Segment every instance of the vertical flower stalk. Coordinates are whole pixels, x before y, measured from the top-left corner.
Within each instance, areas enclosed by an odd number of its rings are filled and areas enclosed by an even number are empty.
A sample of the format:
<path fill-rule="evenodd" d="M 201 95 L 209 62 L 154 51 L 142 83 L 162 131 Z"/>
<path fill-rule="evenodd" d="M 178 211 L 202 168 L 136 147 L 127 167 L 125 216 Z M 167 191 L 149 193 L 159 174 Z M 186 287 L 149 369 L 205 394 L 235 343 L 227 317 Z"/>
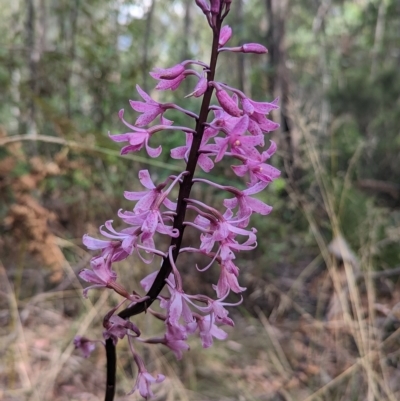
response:
<path fill-rule="evenodd" d="M 162 151 L 162 146 L 152 147 L 149 143 L 157 143 L 162 131 L 172 130 L 182 131 L 183 145 L 171 150 L 171 158 L 184 160 L 187 166 L 180 174 L 160 183 L 153 183 L 149 171 L 141 170 L 138 177 L 145 190 L 137 192 L 125 192 L 123 197 L 136 203 L 130 211 L 118 211 L 118 216 L 127 227 L 117 232 L 110 219 L 99 230 L 106 239 L 98 239 L 85 235 L 82 242 L 89 248 L 100 253 L 91 259 L 91 269 L 83 269 L 79 275 L 91 285 L 84 290 L 84 297 L 92 289 L 100 288 L 115 291 L 121 298 L 119 305 L 108 312 L 103 321 L 103 336 L 107 359 L 106 401 L 114 400 L 116 384 L 116 343 L 126 337 L 139 373 L 131 393 L 137 390 L 146 399 L 152 396 L 151 384 L 163 382 L 163 374 L 150 375 L 135 345 L 160 344 L 169 348 L 179 360 L 189 348 L 187 336 L 197 334 L 204 348 L 210 347 L 215 339 L 224 340 L 228 334 L 219 326 L 234 325 L 226 307 L 238 305 L 243 301 L 240 294 L 237 303 L 231 304 L 224 301 L 230 293 L 239 294 L 246 289 L 239 284 L 239 268 L 235 265 L 236 253 L 253 250 L 257 245 L 256 228 L 248 228 L 252 213 L 268 215 L 272 207 L 252 197 L 280 175 L 280 171 L 265 162 L 277 151 L 273 141 L 265 151 L 265 135 L 279 127 L 265 116 L 278 107 L 276 102 L 260 102 L 250 99 L 242 92 L 216 80 L 215 73 L 219 54 L 223 52 L 236 52 L 262 54 L 268 51 L 263 45 L 252 43 L 230 48 L 225 46 L 232 35 L 232 29 L 226 25 L 222 27 L 223 21 L 230 9 L 231 0 L 195 0 L 206 17 L 213 37 L 209 64 L 194 60 L 186 60 L 169 68 L 157 68 L 149 74 L 158 81 L 155 90 L 176 90 L 183 80 L 191 76 L 195 77 L 193 91 L 187 96 L 202 97 L 201 107 L 198 115 L 176 104 L 157 102 L 137 85 L 137 90 L 143 101 L 130 101 L 131 108 L 140 114 L 134 124 L 125 121 L 123 109 L 118 115 L 129 132 L 109 136 L 114 142 L 128 142 L 121 150 L 121 154 L 145 150 L 150 157 L 158 157 Z M 178 265 L 178 256 L 184 252 L 201 254 L 210 259 L 208 265 L 202 268 L 192 266 L 201 272 L 216 267 L 220 273 L 218 281 L 214 286 L 215 299 L 202 294 L 187 294 L 183 287 Z M 133 292 L 118 282 L 118 274 L 113 268 L 114 263 L 131 257 L 139 258 L 146 263 L 152 263 L 154 258 L 162 258 L 161 267 L 142 280 L 143 295 Z M 195 175 L 197 166 L 207 173 L 224 158 L 232 159 L 232 171 L 239 177 L 247 177 L 242 189 L 221 185 Z M 225 192 L 227 196 L 223 203 L 224 210 L 218 210 L 191 197 L 192 185 L 211 186 Z M 129 318 L 146 311 L 165 325 L 164 336 L 144 338 L 141 331 Z M 193 120 L 193 127 L 177 126 L 165 117 L 170 109 L 177 110 Z M 199 237 L 198 247 L 181 248 L 185 227 L 197 230 Z M 87 358 L 99 342 L 80 337 L 74 342 Z M 156 249 L 154 235 L 169 236 L 169 246 L 164 249 Z M 179 191 L 177 202 L 170 200 L 170 194 L 176 187 Z M 189 208 L 197 216 L 192 220 L 187 220 L 186 212 Z M 154 302 L 159 303 L 162 313 L 151 308 Z M 217 103 L 210 105 L 214 94 Z M 167 295 L 160 294 L 165 286 Z"/>

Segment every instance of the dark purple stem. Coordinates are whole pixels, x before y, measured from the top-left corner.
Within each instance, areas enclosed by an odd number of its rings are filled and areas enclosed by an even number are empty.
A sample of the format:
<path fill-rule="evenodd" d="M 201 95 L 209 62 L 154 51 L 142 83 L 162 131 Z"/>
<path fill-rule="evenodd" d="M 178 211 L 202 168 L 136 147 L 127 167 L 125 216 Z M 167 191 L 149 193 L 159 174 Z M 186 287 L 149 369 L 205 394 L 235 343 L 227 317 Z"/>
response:
<path fill-rule="evenodd" d="M 105 348 L 106 348 L 107 367 L 106 388 L 105 397 L 105 401 L 112 401 L 114 398 L 116 385 L 116 347 L 111 339 L 107 339 Z"/>
<path fill-rule="evenodd" d="M 179 230 L 180 235 L 176 238 L 172 238 L 170 245 L 175 247 L 172 252 L 173 260 L 176 261 L 180 250 L 185 226 L 184 222 L 187 208 L 187 204 L 185 200 L 189 198 L 193 182 L 193 178 L 199 155 L 199 150 L 208 116 L 211 99 L 214 87 L 210 85 L 204 94 L 199 116 L 196 123 L 196 132 L 194 136 L 186 168 L 188 174 L 184 176 L 179 192 L 176 212 L 173 227 Z M 162 290 L 169 275 L 172 269 L 171 263 L 168 257 L 166 257 L 154 282 L 147 294 L 149 298 L 121 311 L 118 316 L 125 319 L 144 312 L 156 299 Z M 108 339 L 106 341 L 107 369 L 107 379 L 105 401 L 113 401 L 115 393 L 116 357 L 115 346 L 112 340 Z M 221 26 L 223 18 L 218 18 L 217 23 L 213 31 L 213 39 L 211 56 L 210 61 L 210 68 L 206 75 L 209 82 L 214 80 L 215 73 L 218 55 L 218 43 Z"/>

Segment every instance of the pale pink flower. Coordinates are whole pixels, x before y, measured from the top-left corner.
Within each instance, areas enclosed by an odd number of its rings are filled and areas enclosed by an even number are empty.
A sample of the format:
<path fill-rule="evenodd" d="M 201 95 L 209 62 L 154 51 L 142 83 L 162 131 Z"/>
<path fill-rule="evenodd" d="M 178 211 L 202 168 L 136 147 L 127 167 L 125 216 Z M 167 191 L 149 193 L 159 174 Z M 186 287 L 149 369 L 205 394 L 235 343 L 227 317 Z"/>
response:
<path fill-rule="evenodd" d="M 244 156 L 247 158 L 253 158 L 258 156 L 259 152 L 255 148 L 255 146 L 264 146 L 264 135 L 244 135 L 248 129 L 249 121 L 249 117 L 244 114 L 238 121 L 234 128 L 229 132 L 225 138 L 216 137 L 214 140 L 219 149 L 215 159 L 215 163 L 221 160 L 227 151 L 230 145 L 231 153 Z"/>
<path fill-rule="evenodd" d="M 166 322 L 166 333 L 163 337 L 157 338 L 150 338 L 146 340 L 141 340 L 142 342 L 150 344 L 162 344 L 166 346 L 173 351 L 177 359 L 179 360 L 183 357 L 183 352 L 190 349 L 189 345 L 186 343 L 187 335 L 187 331 L 185 327 L 180 325 L 172 325 L 167 318 Z M 195 320 L 193 319 L 191 322 Z"/>
<path fill-rule="evenodd" d="M 238 190 L 234 192 L 236 198 L 225 199 L 223 203 L 226 208 L 233 209 L 238 206 L 238 211 L 237 216 L 239 219 L 246 218 L 243 222 L 239 223 L 239 226 L 245 227 L 248 223 L 248 219 L 253 212 L 258 213 L 262 215 L 268 215 L 272 211 L 272 207 L 257 199 L 250 197 L 250 195 L 253 195 L 265 189 L 268 184 L 268 182 L 261 181 L 251 187 L 246 189 L 242 191 Z"/>
<path fill-rule="evenodd" d="M 257 102 L 250 99 L 246 97 L 245 97 L 241 99 L 242 106 L 245 113 L 251 115 L 255 112 L 265 115 L 265 114 L 269 114 L 271 111 L 279 108 L 276 103 L 276 99 L 272 102 Z"/>
<path fill-rule="evenodd" d="M 133 253 L 136 247 L 140 231 L 135 227 L 131 227 L 123 229 L 118 233 L 112 226 L 112 220 L 109 221 L 105 222 L 105 226 L 109 231 L 104 230 L 103 226 L 100 227 L 100 233 L 104 236 L 111 239 L 107 241 L 96 239 L 84 234 L 83 242 L 89 249 L 94 250 L 103 249 L 103 256 L 111 255 L 111 261 L 113 262 L 123 260 Z"/>
<path fill-rule="evenodd" d="M 199 214 L 193 222 L 186 222 L 186 224 L 198 229 L 202 232 L 200 250 L 207 253 L 211 252 L 214 246 L 215 242 L 219 242 L 218 252 L 232 252 L 232 249 L 239 250 L 246 250 L 256 242 L 256 237 L 254 231 L 250 231 L 237 227 L 243 219 L 235 219 L 231 210 L 227 209 L 223 216 L 215 209 L 208 206 L 201 202 L 189 198 L 187 201 L 190 205 L 196 204 L 207 210 L 209 217 L 205 217 Z M 248 238 L 242 246 L 233 239 L 237 235 L 247 236 Z M 198 209 L 191 206 L 189 207 L 198 211 Z"/>
<path fill-rule="evenodd" d="M 230 260 L 235 258 L 234 252 L 254 250 L 257 246 L 257 241 L 256 243 L 257 238 L 255 234 L 258 231 L 253 228 L 248 238 L 245 242 L 241 243 L 235 240 L 235 235 L 233 234 L 229 235 L 225 240 L 220 241 L 220 246 L 218 251 L 222 261 Z"/>
<path fill-rule="evenodd" d="M 264 114 L 269 114 L 273 110 L 278 109 L 278 98 L 271 102 L 258 102 L 253 100 L 249 98 L 241 91 L 237 89 L 231 87 L 223 83 L 213 83 L 215 87 L 221 87 L 225 88 L 233 93 L 232 97 L 236 104 L 239 97 L 243 108 L 243 112 L 251 117 L 255 113 L 257 113 L 251 121 L 253 121 L 263 125 L 267 124 Z M 271 131 L 279 126 L 269 120 L 266 120 L 270 122 L 268 124 L 273 123 L 275 128 L 268 130 Z"/>
<path fill-rule="evenodd" d="M 215 325 L 215 314 L 209 314 L 211 315 L 201 316 L 197 315 L 196 318 L 197 325 L 199 329 L 199 333 L 203 348 L 209 348 L 213 343 L 213 337 L 220 340 L 225 340 L 228 335 L 226 332 Z"/>
<path fill-rule="evenodd" d="M 240 287 L 238 283 L 238 279 L 239 271 L 238 267 L 234 264 L 232 260 L 228 260 L 222 261 L 221 259 L 220 264 L 221 270 L 219 278 L 217 285 L 213 285 L 213 287 L 216 291 L 218 298 L 224 298 L 231 290 L 235 293 L 239 293 L 244 291 L 247 289 L 244 287 Z"/>
<path fill-rule="evenodd" d="M 169 285 L 169 289 L 171 293 L 171 297 L 168 303 L 168 322 L 173 326 L 178 327 L 181 316 L 186 323 L 193 321 L 193 316 L 191 310 L 187 303 L 187 295 L 181 290 L 177 290 L 176 288 L 172 288 L 168 281 L 167 282 Z"/>
<path fill-rule="evenodd" d="M 209 139 L 216 136 L 217 131 L 211 128 L 206 128 L 203 135 L 201 144 L 199 152 L 205 152 L 200 154 L 198 160 L 198 164 L 202 169 L 203 171 L 208 172 L 214 167 L 214 163 L 208 155 L 210 153 L 215 153 L 218 149 L 217 145 L 213 144 L 207 144 Z M 186 133 L 186 145 L 171 149 L 171 157 L 175 159 L 184 159 L 187 163 L 193 140 L 193 133 Z"/>
<path fill-rule="evenodd" d="M 158 207 L 154 207 L 139 214 L 128 211 L 119 211 L 118 216 L 127 224 L 133 225 L 141 228 L 141 238 L 143 245 L 149 248 L 154 248 L 154 243 L 152 239 L 156 231 L 157 232 L 168 235 L 175 238 L 179 235 L 179 231 L 171 226 L 165 224 L 165 220 L 169 220 L 170 216 L 159 210 Z"/>
<path fill-rule="evenodd" d="M 209 128 L 214 130 L 217 134 L 220 130 L 224 130 L 224 132 L 229 132 L 234 128 L 240 118 L 232 116 L 226 112 L 221 108 L 218 109 L 214 109 L 214 118 L 211 122 Z M 234 97 L 231 99 L 237 98 L 234 94 Z"/>
<path fill-rule="evenodd" d="M 224 298 L 228 295 L 220 299 L 216 300 L 212 300 L 210 303 L 209 308 L 212 312 L 212 313 L 215 317 L 215 321 L 220 324 L 228 325 L 229 326 L 234 327 L 234 323 L 232 319 L 228 317 L 229 312 L 226 310 L 224 306 L 236 306 L 242 303 L 243 299 L 242 297 L 239 302 L 235 303 L 229 303 L 223 302 Z"/>
<path fill-rule="evenodd" d="M 276 130 L 280 125 L 266 118 L 264 114 L 263 113 L 259 113 L 256 111 L 251 114 L 250 119 L 254 120 L 259 126 L 262 131 L 266 133 Z"/>
<path fill-rule="evenodd" d="M 140 284 L 143 289 L 147 292 L 148 292 L 153 284 L 155 279 L 157 276 L 159 272 L 160 271 L 155 271 L 148 275 L 140 281 Z"/>
<path fill-rule="evenodd" d="M 253 212 L 259 213 L 263 215 L 270 214 L 272 207 L 256 199 L 249 197 L 265 189 L 268 183 L 262 182 L 261 181 L 251 187 L 244 190 L 240 190 L 231 186 L 224 186 L 202 178 L 196 178 L 194 182 L 201 182 L 222 190 L 232 193 L 236 198 L 225 199 L 223 203 L 228 209 L 232 210 L 238 206 L 238 211 L 236 217 L 239 220 L 238 227 L 246 227 L 249 221 L 249 218 Z"/>
<path fill-rule="evenodd" d="M 127 335 L 131 336 L 136 337 L 140 336 L 140 331 L 131 321 L 123 319 L 117 315 L 113 315 L 110 317 L 106 316 L 103 322 L 103 325 L 106 330 L 102 333 L 105 340 L 111 338 L 115 345 L 119 339 L 123 339 Z M 135 333 L 134 336 L 131 332 Z"/>
<path fill-rule="evenodd" d="M 250 175 L 250 181 L 249 185 L 252 186 L 259 181 L 267 182 L 267 183 L 271 182 L 275 179 L 280 176 L 280 171 L 274 167 L 268 164 L 264 163 L 276 151 L 276 145 L 273 141 L 269 141 L 271 142 L 270 148 L 257 157 L 253 159 L 243 158 L 243 165 L 231 166 L 236 175 L 240 177 L 244 176 L 248 171 Z"/>
<path fill-rule="evenodd" d="M 231 327 L 235 326 L 233 320 L 228 317 L 229 312 L 225 308 L 225 306 L 235 306 L 239 305 L 243 302 L 243 298 L 241 296 L 241 300 L 236 303 L 231 303 L 223 302 L 229 293 L 228 291 L 222 298 L 215 300 L 205 296 L 199 296 L 199 298 L 202 297 L 203 302 L 207 302 L 207 306 L 203 307 L 198 307 L 199 310 L 204 313 L 210 313 L 213 317 L 217 323 L 231 326 Z"/>
<path fill-rule="evenodd" d="M 137 101 L 130 100 L 130 104 L 133 109 L 138 112 L 143 113 L 141 116 L 139 116 L 135 123 L 136 126 L 141 127 L 149 124 L 157 118 L 157 116 L 162 115 L 165 111 L 163 105 L 153 100 L 146 92 L 141 89 L 139 85 L 136 85 L 136 88 L 141 97 L 145 100 L 145 102 Z"/>
<path fill-rule="evenodd" d="M 75 348 L 80 350 L 85 358 L 88 358 L 93 351 L 94 351 L 96 346 L 94 341 L 89 340 L 85 337 L 80 336 L 76 336 L 73 341 Z"/>
<path fill-rule="evenodd" d="M 124 142 L 128 141 L 129 145 L 126 146 L 121 149 L 121 155 L 141 150 L 144 145 L 149 156 L 154 158 L 160 156 L 162 149 L 160 145 L 156 148 L 149 147 L 149 142 L 152 132 L 148 130 L 141 128 L 136 127 L 132 125 L 125 121 L 123 117 L 124 113 L 123 108 L 119 113 L 119 117 L 127 127 L 133 131 L 124 134 L 114 135 L 109 135 L 112 140 L 116 142 Z"/>
<path fill-rule="evenodd" d="M 171 226 L 166 225 L 164 221 L 170 221 L 171 217 L 170 212 L 160 212 L 161 205 L 164 205 L 171 209 L 175 209 L 176 205 L 167 198 L 172 189 L 185 173 L 185 171 L 176 177 L 167 190 L 162 191 L 166 184 L 165 182 L 156 187 L 152 181 L 148 170 L 141 170 L 139 173 L 140 181 L 150 191 L 134 192 L 125 192 L 125 198 L 132 200 L 139 200 L 132 212 L 128 211 L 119 211 L 118 216 L 126 223 L 141 228 L 141 239 L 145 247 L 153 249 L 154 247 L 153 237 L 156 231 L 160 233 L 175 237 L 179 236 L 179 231 Z"/>
<path fill-rule="evenodd" d="M 181 360 L 183 355 L 183 351 L 186 351 L 190 349 L 190 347 L 186 342 L 185 340 L 181 340 L 174 338 L 176 337 L 171 336 L 169 332 L 168 331 L 162 342 L 162 344 L 163 344 L 169 348 L 174 353 L 177 360 Z"/>
<path fill-rule="evenodd" d="M 92 258 L 91 263 L 92 270 L 88 269 L 84 269 L 79 273 L 79 277 L 87 282 L 95 284 L 84 289 L 83 294 L 85 298 L 87 298 L 87 294 L 90 289 L 96 288 L 100 288 L 105 287 L 112 288 L 117 278 L 117 274 L 112 270 L 111 265 L 111 259 L 100 256 L 98 257 Z"/>
<path fill-rule="evenodd" d="M 164 375 L 160 374 L 157 375 L 157 378 L 155 378 L 147 372 L 144 368 L 143 370 L 139 371 L 137 379 L 134 388 L 127 394 L 129 395 L 133 394 L 137 390 L 139 390 L 140 395 L 147 400 L 154 397 L 154 395 L 149 385 L 156 383 L 160 383 L 164 381 L 165 377 Z"/>
<path fill-rule="evenodd" d="M 138 176 L 140 181 L 145 188 L 147 188 L 147 191 L 132 192 L 126 191 L 124 193 L 124 197 L 129 200 L 138 201 L 134 207 L 133 211 L 137 214 L 147 211 L 156 203 L 162 204 L 171 210 L 176 210 L 176 204 L 168 199 L 166 195 L 168 195 L 176 183 L 175 180 L 167 191 L 163 193 L 163 190 L 167 184 L 166 182 L 157 186 L 155 186 L 151 178 L 148 170 L 140 170 Z"/>

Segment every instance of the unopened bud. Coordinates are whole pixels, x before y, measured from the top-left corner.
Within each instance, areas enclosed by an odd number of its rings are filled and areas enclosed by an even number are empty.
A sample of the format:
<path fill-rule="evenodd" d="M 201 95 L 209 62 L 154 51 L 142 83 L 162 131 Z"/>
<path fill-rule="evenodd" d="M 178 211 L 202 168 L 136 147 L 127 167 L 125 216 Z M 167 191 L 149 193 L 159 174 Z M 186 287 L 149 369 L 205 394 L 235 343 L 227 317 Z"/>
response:
<path fill-rule="evenodd" d="M 201 9 L 204 14 L 206 14 L 211 11 L 210 10 L 209 6 L 206 0 L 195 0 L 197 6 Z"/>
<path fill-rule="evenodd" d="M 247 43 L 242 46 L 242 52 L 244 53 L 248 53 L 263 54 L 268 53 L 268 51 L 266 47 L 260 44 L 256 43 Z"/>
<path fill-rule="evenodd" d="M 155 68 L 150 74 L 153 78 L 158 79 L 168 80 L 172 80 L 176 78 L 180 75 L 185 71 L 185 67 L 181 64 L 178 64 L 174 66 L 166 69 L 159 68 Z"/>
<path fill-rule="evenodd" d="M 221 89 L 222 90 L 217 90 L 216 95 L 217 98 L 222 108 L 229 114 L 237 117 L 241 115 L 241 111 L 238 107 L 234 100 L 232 100 L 232 99 L 227 92 Z"/>
<path fill-rule="evenodd" d="M 232 35 L 232 30 L 229 25 L 226 25 L 221 29 L 220 33 L 219 42 L 219 46 L 223 46 L 228 42 Z"/>
<path fill-rule="evenodd" d="M 206 91 L 208 87 L 208 82 L 207 80 L 204 76 L 200 78 L 192 93 L 184 97 L 186 97 L 186 98 L 191 96 L 198 97 L 202 96 Z"/>
<path fill-rule="evenodd" d="M 210 0 L 211 8 L 211 13 L 214 14 L 219 14 L 220 10 L 220 0 Z"/>

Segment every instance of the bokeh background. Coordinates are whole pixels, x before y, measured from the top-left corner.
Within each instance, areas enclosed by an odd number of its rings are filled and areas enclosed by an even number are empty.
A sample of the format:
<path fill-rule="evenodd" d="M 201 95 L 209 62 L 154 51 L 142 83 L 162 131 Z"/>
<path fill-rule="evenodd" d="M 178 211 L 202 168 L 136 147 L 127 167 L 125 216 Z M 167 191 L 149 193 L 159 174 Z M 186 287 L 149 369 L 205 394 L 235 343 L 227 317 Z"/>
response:
<path fill-rule="evenodd" d="M 229 339 L 203 351 L 197 338 L 190 339 L 191 349 L 179 363 L 165 348 L 149 347 L 143 353 L 150 371 L 163 372 L 169 379 L 155 391 L 159 400 L 281 400 L 296 401 L 399 400 L 400 394 L 400 4 L 399 0 L 234 0 L 227 22 L 234 30 L 230 45 L 259 41 L 270 49 L 268 56 L 221 54 L 217 79 L 243 90 L 255 100 L 271 100 L 279 96 L 281 109 L 271 116 L 282 128 L 271 136 L 280 146 L 272 161 L 283 173 L 259 198 L 275 207 L 269 217 L 253 219 L 260 237 L 257 251 L 240 255 L 241 285 L 247 286 L 244 303 L 231 312 L 237 327 L 229 330 Z M 121 227 L 115 212 L 132 207 L 122 196 L 124 190 L 138 190 L 137 172 L 148 168 L 156 181 L 182 170 L 183 164 L 169 158 L 169 149 L 183 144 L 182 132 L 156 134 L 164 149 L 160 159 L 150 161 L 144 153 L 120 157 L 118 145 L 109 140 L 108 134 L 125 132 L 116 114 L 123 107 L 130 122 L 136 117 L 127 100 L 137 98 L 136 83 L 162 101 L 173 101 L 189 109 L 198 110 L 199 101 L 183 98 L 196 84 L 189 77 L 176 92 L 154 92 L 155 81 L 147 74 L 154 66 L 167 67 L 189 58 L 208 60 L 211 33 L 193 0 L 56 0 L 2 0 L 0 20 L 0 400 L 99 400 L 103 398 L 105 354 L 101 347 L 87 360 L 74 350 L 72 339 L 77 334 L 100 339 L 102 316 L 119 299 L 109 291 L 95 291 L 84 301 L 78 271 L 87 266 L 91 256 L 81 243 L 83 233 L 97 235 L 99 226 L 111 218 Z M 188 292 L 212 294 L 211 285 L 219 277 L 216 268 L 200 275 L 193 266 L 198 260 L 182 258 L 179 266 L 184 273 Z M 139 395 L 125 396 L 134 384 L 135 371 L 125 341 L 118 344 L 118 400 L 139 399 Z M 138 281 L 153 270 L 133 257 L 118 267 L 119 278 L 132 290 L 139 290 Z M 220 162 L 210 175 L 215 181 L 239 185 L 227 162 Z M 221 192 L 195 187 L 195 196 L 217 207 L 223 200 Z M 161 327 L 146 315 L 136 318 L 145 333 L 159 334 Z M 179 124 L 191 123 L 173 111 L 167 116 Z M 196 242 L 198 237 L 188 229 L 187 243 Z"/>

